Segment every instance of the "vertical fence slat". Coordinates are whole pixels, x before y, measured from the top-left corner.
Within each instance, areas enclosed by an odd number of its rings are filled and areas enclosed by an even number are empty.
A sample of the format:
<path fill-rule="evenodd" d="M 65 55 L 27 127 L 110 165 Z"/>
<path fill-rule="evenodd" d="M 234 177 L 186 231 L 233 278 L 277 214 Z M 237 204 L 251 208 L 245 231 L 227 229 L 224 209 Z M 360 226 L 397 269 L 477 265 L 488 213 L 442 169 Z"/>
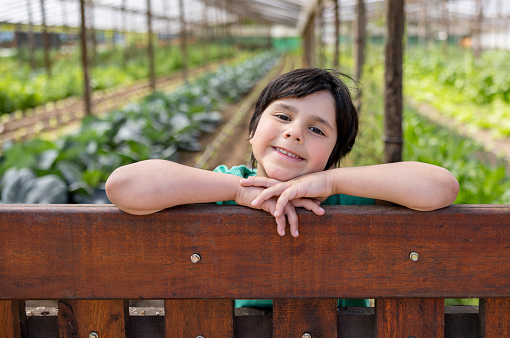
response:
<path fill-rule="evenodd" d="M 337 337 L 337 299 L 275 299 L 273 302 L 273 337 L 302 337 L 304 333 L 309 333 L 313 337 Z"/>
<path fill-rule="evenodd" d="M 479 310 L 480 326 L 482 337 L 506 337 L 510 336 L 510 298 L 488 298 L 486 299 L 480 299 L 480 306 Z"/>
<path fill-rule="evenodd" d="M 444 337 L 444 298 L 421 298 L 405 299 L 387 298 L 385 299 L 377 299 L 375 311 L 376 315 L 376 338 L 386 337 L 390 338 L 395 337 Z"/>
<path fill-rule="evenodd" d="M 14 338 L 27 337 L 28 335 L 26 321 L 24 301 L 12 300 L 0 300 L 0 337 L 5 338 Z"/>
<path fill-rule="evenodd" d="M 129 322 L 129 306 L 128 301 L 120 300 L 63 300 L 58 302 L 58 315 L 59 337 L 63 338 L 74 337 L 89 337 L 90 332 L 96 332 L 99 337 L 130 337 Z"/>
<path fill-rule="evenodd" d="M 194 337 L 200 336 L 207 337 L 234 337 L 234 304 L 233 300 L 213 299 L 181 300 L 177 299 L 165 300 L 165 335 L 167 338 Z"/>

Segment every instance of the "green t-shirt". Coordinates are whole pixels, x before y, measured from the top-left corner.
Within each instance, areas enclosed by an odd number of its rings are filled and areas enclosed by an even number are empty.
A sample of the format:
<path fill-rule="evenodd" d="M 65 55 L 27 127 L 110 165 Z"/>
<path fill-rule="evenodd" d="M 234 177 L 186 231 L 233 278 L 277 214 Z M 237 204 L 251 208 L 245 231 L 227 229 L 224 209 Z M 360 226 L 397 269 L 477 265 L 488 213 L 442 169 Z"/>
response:
<path fill-rule="evenodd" d="M 374 199 L 358 197 L 348 195 L 339 194 L 330 196 L 321 205 L 374 205 L 375 201 Z M 235 166 L 229 169 L 226 165 L 220 165 L 213 171 L 230 174 L 245 178 L 256 175 L 256 169 L 251 169 L 243 165 L 239 166 Z M 272 300 L 235 300 L 235 307 L 272 307 Z M 352 299 L 340 299 L 338 305 L 339 306 L 368 306 L 368 300 L 360 299 L 362 300 Z M 217 204 L 232 205 L 237 204 L 233 201 L 221 201 Z"/>

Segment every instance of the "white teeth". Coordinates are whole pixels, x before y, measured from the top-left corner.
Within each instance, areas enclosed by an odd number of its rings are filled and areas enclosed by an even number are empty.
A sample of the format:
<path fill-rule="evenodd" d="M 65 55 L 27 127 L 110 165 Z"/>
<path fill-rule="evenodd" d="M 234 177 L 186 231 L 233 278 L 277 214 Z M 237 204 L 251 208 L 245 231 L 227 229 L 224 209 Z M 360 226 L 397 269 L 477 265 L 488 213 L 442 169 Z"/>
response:
<path fill-rule="evenodd" d="M 300 157 L 284 150 L 280 148 L 276 148 L 278 151 L 288 156 L 300 159 Z"/>

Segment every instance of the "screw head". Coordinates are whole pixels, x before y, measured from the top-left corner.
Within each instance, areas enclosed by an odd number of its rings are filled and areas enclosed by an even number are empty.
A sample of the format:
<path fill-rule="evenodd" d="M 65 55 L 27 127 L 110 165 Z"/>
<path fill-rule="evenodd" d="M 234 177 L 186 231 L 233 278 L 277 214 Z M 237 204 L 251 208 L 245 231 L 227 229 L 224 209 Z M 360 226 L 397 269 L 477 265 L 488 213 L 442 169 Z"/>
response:
<path fill-rule="evenodd" d="M 311 338 L 312 337 L 310 333 L 304 333 L 302 336 L 302 338 Z"/>
<path fill-rule="evenodd" d="M 413 251 L 414 252 L 411 252 L 409 256 L 411 260 L 416 262 L 419 258 L 419 254 L 417 252 Z"/>
<path fill-rule="evenodd" d="M 197 338 L 205 338 L 201 335 L 197 336 L 195 337 Z"/>
<path fill-rule="evenodd" d="M 192 254 L 190 258 L 192 263 L 197 263 L 201 260 L 201 256 L 197 253 L 193 253 L 195 254 Z"/>
<path fill-rule="evenodd" d="M 89 333 L 89 338 L 98 338 L 99 336 L 99 334 L 97 332 L 93 331 Z"/>

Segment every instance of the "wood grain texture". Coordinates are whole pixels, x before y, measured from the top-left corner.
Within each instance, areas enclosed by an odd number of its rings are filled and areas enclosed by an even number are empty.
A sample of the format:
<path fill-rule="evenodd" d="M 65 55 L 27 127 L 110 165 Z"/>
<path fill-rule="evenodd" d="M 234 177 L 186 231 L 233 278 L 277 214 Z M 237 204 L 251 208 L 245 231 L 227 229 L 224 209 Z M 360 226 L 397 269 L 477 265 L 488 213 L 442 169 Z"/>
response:
<path fill-rule="evenodd" d="M 0 300 L 0 337 L 5 338 L 21 338 L 28 337 L 28 327 L 26 319 L 24 301 L 12 300 Z"/>
<path fill-rule="evenodd" d="M 195 337 L 202 336 L 205 337 L 234 337 L 234 304 L 232 300 L 221 300 L 200 299 L 196 300 L 165 300 L 165 338 Z"/>
<path fill-rule="evenodd" d="M 336 299 L 275 299 L 273 302 L 273 337 L 302 337 L 305 333 L 309 333 L 312 337 L 337 338 L 337 314 Z"/>
<path fill-rule="evenodd" d="M 353 338 L 373 338 L 375 325 L 374 308 L 347 307 L 338 309 L 338 337 Z M 480 338 L 480 333 L 478 321 L 478 306 L 447 306 L 445 312 L 445 338 Z M 272 310 L 260 311 L 250 314 L 243 314 L 237 313 L 247 309 L 236 309 L 235 323 L 235 338 L 272 338 Z M 163 316 L 146 315 L 148 316 L 130 316 L 131 337 L 139 338 L 165 338 L 165 325 Z M 38 338 L 53 338 L 58 336 L 58 326 L 56 316 L 29 316 L 28 321 L 31 332 L 35 332 Z"/>
<path fill-rule="evenodd" d="M 444 338 L 444 299 L 383 299 L 376 299 L 375 316 L 376 314 L 376 338 L 406 337 L 425 338 Z"/>
<path fill-rule="evenodd" d="M 119 300 L 63 300 L 58 302 L 58 316 L 59 338 L 89 337 L 90 333 L 95 332 L 101 337 L 117 338 L 130 337 L 129 318 L 129 306 L 127 301 Z"/>
<path fill-rule="evenodd" d="M 58 206 L 25 205 L 1 206 L 0 240 L 0 299 L 144 299 L 198 298 L 252 299 L 299 298 L 331 298 L 470 297 L 489 298 L 510 297 L 510 205 L 453 206 L 432 212 L 419 212 L 392 206 L 326 206 L 326 214 L 320 217 L 299 209 L 300 238 L 277 236 L 272 216 L 264 212 L 236 206 L 197 205 L 177 207 L 147 216 L 128 215 L 111 206 L 64 205 Z M 194 252 L 201 255 L 200 262 L 193 264 L 189 258 Z M 412 261 L 408 256 L 413 250 L 419 253 L 419 261 Z"/>
<path fill-rule="evenodd" d="M 486 338 L 493 337 L 500 337 L 507 336 L 510 332 L 510 298 L 504 298 L 500 299 L 480 299 L 480 326 L 481 336 Z"/>

